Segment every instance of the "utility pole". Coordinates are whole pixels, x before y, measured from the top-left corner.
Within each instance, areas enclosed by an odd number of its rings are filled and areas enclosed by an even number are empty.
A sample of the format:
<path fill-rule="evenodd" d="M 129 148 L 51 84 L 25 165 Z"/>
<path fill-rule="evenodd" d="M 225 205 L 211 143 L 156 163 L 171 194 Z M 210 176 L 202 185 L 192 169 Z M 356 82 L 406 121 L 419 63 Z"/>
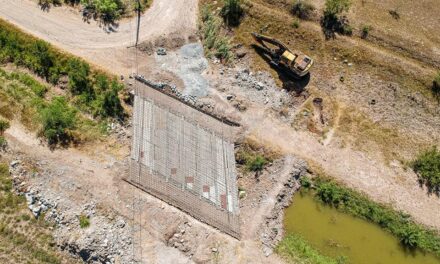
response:
<path fill-rule="evenodd" d="M 140 0 L 137 0 L 137 8 L 136 6 L 137 14 L 137 27 L 136 38 L 135 47 L 137 47 L 139 39 L 140 24 L 141 14 L 141 5 Z"/>

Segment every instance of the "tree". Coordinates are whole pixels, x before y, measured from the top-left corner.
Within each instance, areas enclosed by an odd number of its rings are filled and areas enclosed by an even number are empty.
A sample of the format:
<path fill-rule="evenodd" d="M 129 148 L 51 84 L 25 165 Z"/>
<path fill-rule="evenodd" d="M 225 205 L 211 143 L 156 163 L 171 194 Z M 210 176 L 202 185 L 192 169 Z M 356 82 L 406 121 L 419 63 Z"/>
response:
<path fill-rule="evenodd" d="M 341 14 L 344 12 L 348 12 L 350 8 L 351 4 L 351 0 L 326 0 L 323 18 L 321 20 L 321 24 L 323 28 L 326 38 L 334 38 L 336 32 L 347 35 L 352 35 L 352 29 L 350 25 L 349 27 L 348 21 L 346 17 Z"/>
<path fill-rule="evenodd" d="M 63 97 L 54 97 L 49 105 L 41 110 L 40 111 L 40 115 L 43 127 L 43 135 L 47 138 L 49 145 L 55 145 L 58 143 L 67 143 L 71 139 L 69 131 L 75 127 L 76 119 L 76 110 L 69 106 L 65 98 Z"/>
<path fill-rule="evenodd" d="M 224 0 L 224 5 L 220 13 L 224 20 L 227 26 L 238 26 L 242 17 L 244 14 L 244 10 L 242 7 L 241 0 Z"/>
<path fill-rule="evenodd" d="M 123 109 L 121 105 L 120 100 L 118 96 L 119 91 L 121 90 L 121 86 L 115 81 L 113 81 L 111 85 L 111 88 L 104 92 L 101 100 L 100 111 L 101 111 L 100 116 L 109 117 L 116 117 L 123 118 Z"/>

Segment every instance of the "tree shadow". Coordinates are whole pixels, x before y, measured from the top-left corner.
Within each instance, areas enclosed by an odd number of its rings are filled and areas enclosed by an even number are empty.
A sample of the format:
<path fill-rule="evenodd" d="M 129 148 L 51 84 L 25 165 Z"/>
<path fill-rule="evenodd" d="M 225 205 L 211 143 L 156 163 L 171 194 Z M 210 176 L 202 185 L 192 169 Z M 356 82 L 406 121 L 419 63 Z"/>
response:
<path fill-rule="evenodd" d="M 285 67 L 277 66 L 279 65 L 274 64 L 271 58 L 270 52 L 265 48 L 255 44 L 251 44 L 252 47 L 260 57 L 262 57 L 270 66 L 273 69 L 277 72 L 279 78 L 283 84 L 283 89 L 289 92 L 293 92 L 299 95 L 305 90 L 310 81 L 310 73 L 302 77 L 297 76 Z"/>
<path fill-rule="evenodd" d="M 418 175 L 417 183 L 418 181 L 419 188 L 424 189 L 426 188 L 426 192 L 428 196 L 434 195 L 440 198 L 440 187 L 438 186 L 434 186 L 430 184 L 425 180 L 419 176 Z"/>
<path fill-rule="evenodd" d="M 412 246 L 412 247 L 405 244 L 401 241 L 399 241 L 399 244 L 403 250 L 403 251 L 405 255 L 406 256 L 415 257 L 417 254 L 418 253 L 417 248 L 416 246 Z"/>
<path fill-rule="evenodd" d="M 55 6 L 61 6 L 62 4 L 57 2 L 51 3 L 50 1 L 44 0 L 39 0 L 38 5 L 39 5 L 41 10 L 44 12 L 49 12 L 53 4 L 54 7 Z"/>
<path fill-rule="evenodd" d="M 91 20 L 95 21 L 99 24 L 97 25 L 104 30 L 104 32 L 108 33 L 108 34 L 117 32 L 117 31 L 119 27 L 119 23 L 114 20 L 99 16 L 94 10 L 85 8 L 83 9 L 82 10 L 82 19 L 84 23 L 90 24 Z"/>
<path fill-rule="evenodd" d="M 353 32 L 348 20 L 346 16 L 339 17 L 335 15 L 324 15 L 321 19 L 320 23 L 321 25 L 322 30 L 325 36 L 326 40 L 335 39 L 336 37 L 336 33 L 338 33 L 344 35 L 351 36 Z"/>

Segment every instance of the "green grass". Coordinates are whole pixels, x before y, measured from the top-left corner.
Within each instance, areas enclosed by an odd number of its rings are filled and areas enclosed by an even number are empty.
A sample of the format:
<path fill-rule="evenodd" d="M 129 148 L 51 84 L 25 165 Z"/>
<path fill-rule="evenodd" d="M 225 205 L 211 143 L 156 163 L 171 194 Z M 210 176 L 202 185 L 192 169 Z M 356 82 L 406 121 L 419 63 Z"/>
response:
<path fill-rule="evenodd" d="M 258 155 L 251 155 L 247 157 L 246 158 L 245 166 L 248 171 L 254 171 L 252 172 L 262 171 L 264 168 L 269 162 L 264 156 L 260 155 L 256 154 Z"/>
<path fill-rule="evenodd" d="M 417 174 L 420 181 L 428 187 L 430 191 L 440 192 L 440 151 L 435 147 L 431 148 L 431 149 L 424 151 L 413 161 L 411 165 L 413 169 Z"/>
<path fill-rule="evenodd" d="M 0 136 L 0 151 L 5 149 L 6 148 L 8 144 L 6 139 L 2 136 Z"/>
<path fill-rule="evenodd" d="M 218 14 L 215 14 L 211 5 L 207 4 L 202 7 L 199 30 L 201 31 L 202 40 L 205 50 L 207 56 L 210 57 L 214 56 L 226 62 L 233 60 L 234 56 L 231 50 L 232 48 L 230 43 L 230 39 L 222 32 L 222 21 Z"/>
<path fill-rule="evenodd" d="M 358 193 L 331 180 L 323 177 L 314 178 L 312 185 L 307 181 L 302 181 L 303 185 L 306 189 L 312 190 L 315 196 L 318 200 L 339 210 L 360 218 L 365 219 L 379 225 L 382 228 L 386 230 L 398 238 L 404 246 L 411 248 L 418 248 L 423 251 L 430 252 L 440 257 L 440 235 L 436 232 L 414 222 L 410 216 L 401 212 L 395 211 L 391 207 L 374 202 L 368 199 L 365 195 Z"/>
<path fill-rule="evenodd" d="M 87 216 L 83 215 L 81 215 L 77 218 L 79 218 L 79 223 L 81 228 L 86 228 L 90 226 L 90 220 Z"/>
<path fill-rule="evenodd" d="M 72 103 L 68 103 L 65 97 L 58 97 L 50 94 L 50 89 L 48 84 L 44 84 L 38 81 L 29 74 L 21 72 L 8 72 L 0 68 L 0 97 L 5 104 L 5 108 L 0 106 L 0 115 L 8 118 L 18 120 L 27 128 L 32 131 L 37 131 L 43 136 L 47 138 L 49 142 L 54 144 L 61 143 L 61 139 L 69 138 L 75 143 L 81 143 L 95 140 L 104 136 L 106 132 L 102 127 L 106 124 L 106 120 L 94 120 L 89 118 L 84 114 L 88 111 L 81 111 L 80 106 Z"/>
<path fill-rule="evenodd" d="M 123 119 L 125 114 L 118 96 L 118 92 L 122 89 L 122 85 L 118 83 L 116 77 L 107 73 L 92 67 L 86 62 L 73 55 L 60 51 L 48 43 L 23 32 L 13 25 L 5 21 L 0 19 L 0 64 L 12 63 L 20 67 L 26 68 L 53 85 L 59 84 L 62 77 L 68 78 L 69 99 L 77 104 L 79 108 L 93 115 L 97 118 L 104 119 L 109 118 Z M 48 88 L 24 76 L 19 77 L 21 82 L 32 88 L 38 97 L 43 97 Z"/>
<path fill-rule="evenodd" d="M 280 154 L 276 151 L 264 146 L 263 144 L 252 139 L 248 138 L 243 141 L 240 146 L 237 150 L 235 154 L 235 158 L 238 165 L 244 169 L 249 172 L 257 172 L 261 171 L 271 162 L 280 157 Z"/>
<path fill-rule="evenodd" d="M 297 264 L 341 264 L 345 263 L 344 258 L 340 258 L 336 259 L 323 255 L 317 250 L 314 248 L 305 240 L 300 236 L 296 234 L 289 234 L 275 247 L 275 252 L 290 261 Z"/>

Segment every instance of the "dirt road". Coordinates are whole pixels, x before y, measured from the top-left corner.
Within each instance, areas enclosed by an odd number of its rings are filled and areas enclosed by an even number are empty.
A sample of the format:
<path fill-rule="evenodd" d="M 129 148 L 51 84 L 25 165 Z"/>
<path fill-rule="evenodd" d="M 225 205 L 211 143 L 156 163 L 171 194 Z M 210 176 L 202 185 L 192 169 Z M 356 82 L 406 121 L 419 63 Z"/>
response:
<path fill-rule="evenodd" d="M 25 0 L 0 0 L 0 17 L 19 27 L 24 31 L 49 42 L 63 49 L 97 64 L 115 74 L 127 74 L 133 71 L 134 67 L 133 61 L 135 56 L 133 49 L 126 49 L 135 43 L 136 29 L 136 19 L 125 19 L 110 31 L 99 26 L 96 21 L 84 22 L 79 12 L 68 7 L 55 7 L 46 12 L 41 10 L 35 1 Z M 165 37 L 172 34 L 185 39 L 195 34 L 198 8 L 196 0 L 155 0 L 152 5 L 142 17 L 140 31 L 140 42 L 154 40 L 160 37 Z M 149 64 L 145 57 L 139 57 L 138 60 L 142 65 Z"/>
<path fill-rule="evenodd" d="M 41 11 L 35 1 L 25 0 L 11 1 L 13 0 L 0 0 L 0 13 L 1 17 L 18 26 L 27 32 L 31 33 L 40 38 L 48 41 L 69 50 L 74 49 L 90 50 L 114 48 L 119 47 L 126 47 L 134 44 L 136 25 L 135 19 L 124 20 L 119 23 L 119 26 L 114 28 L 114 31 L 107 31 L 97 25 L 96 20 L 89 23 L 84 22 L 80 14 L 68 7 L 57 7 L 51 8 L 49 12 Z M 142 17 L 141 21 L 140 40 L 142 41 L 169 34 L 179 32 L 182 36 L 193 34 L 196 28 L 197 6 L 197 1 L 191 0 L 183 0 L 179 1 L 169 0 L 156 0 L 151 7 Z"/>

